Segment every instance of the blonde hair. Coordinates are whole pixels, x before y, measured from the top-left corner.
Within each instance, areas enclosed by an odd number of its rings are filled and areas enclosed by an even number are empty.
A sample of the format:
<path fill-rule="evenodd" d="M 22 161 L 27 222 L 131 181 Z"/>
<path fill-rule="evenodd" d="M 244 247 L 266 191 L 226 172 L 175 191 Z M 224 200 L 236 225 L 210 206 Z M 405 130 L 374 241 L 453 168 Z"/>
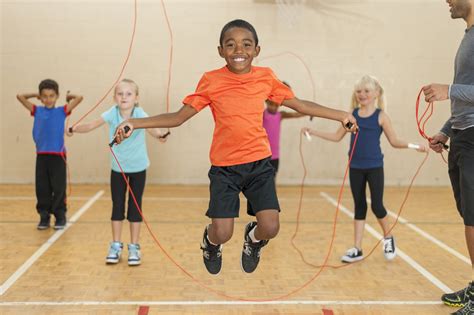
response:
<path fill-rule="evenodd" d="M 377 108 L 382 109 L 380 110 L 385 110 L 386 105 L 384 93 L 384 90 L 377 79 L 373 76 L 369 75 L 364 75 L 361 79 L 356 82 L 354 86 L 354 90 L 352 96 L 351 105 L 351 109 L 355 109 L 360 107 L 360 105 L 357 101 L 356 92 L 358 89 L 367 88 L 374 90 L 378 92 L 377 103 Z"/>
<path fill-rule="evenodd" d="M 124 83 L 129 84 L 134 87 L 135 92 L 138 97 L 139 93 L 139 88 L 136 82 L 130 79 L 124 78 L 115 86 L 114 93 L 116 93 L 117 88 L 119 84 Z M 135 106 L 139 106 L 138 102 L 137 104 L 136 102 Z"/>

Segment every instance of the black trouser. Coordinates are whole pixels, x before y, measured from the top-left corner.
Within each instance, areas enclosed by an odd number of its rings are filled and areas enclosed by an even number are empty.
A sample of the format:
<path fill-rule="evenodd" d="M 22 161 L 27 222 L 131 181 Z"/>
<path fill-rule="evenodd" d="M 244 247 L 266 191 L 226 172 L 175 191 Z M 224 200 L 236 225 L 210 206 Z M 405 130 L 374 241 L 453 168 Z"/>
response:
<path fill-rule="evenodd" d="M 370 191 L 372 211 L 379 220 L 383 218 L 388 214 L 383 204 L 384 178 L 384 172 L 383 167 L 379 168 L 365 169 L 350 169 L 350 182 L 355 208 L 355 214 L 354 218 L 357 220 L 365 220 L 367 211 L 366 190 L 366 185 L 368 181 Z"/>
<path fill-rule="evenodd" d="M 45 154 L 38 154 L 36 161 L 36 175 L 35 179 L 37 202 L 36 208 L 40 215 L 46 217 L 53 213 L 56 218 L 60 219 L 64 218 L 67 210 L 66 203 L 66 163 L 61 155 Z"/>
<path fill-rule="evenodd" d="M 463 130 L 453 130 L 453 135 L 451 138 L 450 149 L 448 161 L 449 175 L 458 211 L 462 217 L 466 226 L 474 226 L 474 127 Z"/>
<path fill-rule="evenodd" d="M 121 173 L 111 170 L 111 191 L 113 206 L 111 220 L 114 221 L 121 221 L 125 219 L 125 204 L 127 185 Z M 141 210 L 142 198 L 145 186 L 146 176 L 146 170 L 134 173 L 125 173 L 138 204 Z M 129 192 L 128 204 L 127 219 L 130 222 L 142 222 L 142 217 L 139 212 L 132 197 L 131 192 Z"/>

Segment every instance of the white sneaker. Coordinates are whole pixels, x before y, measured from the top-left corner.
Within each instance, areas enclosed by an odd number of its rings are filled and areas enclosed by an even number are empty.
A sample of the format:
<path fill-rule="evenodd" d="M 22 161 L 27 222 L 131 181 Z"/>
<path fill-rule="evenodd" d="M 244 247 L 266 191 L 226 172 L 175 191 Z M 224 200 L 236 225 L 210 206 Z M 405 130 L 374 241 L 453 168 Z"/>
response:
<path fill-rule="evenodd" d="M 119 242 L 111 242 L 110 245 L 108 254 L 106 258 L 106 263 L 109 264 L 117 264 L 120 260 L 123 247 L 123 243 Z"/>
<path fill-rule="evenodd" d="M 364 258 L 362 250 L 356 249 L 358 248 L 353 247 L 353 248 L 348 249 L 345 254 L 341 257 L 341 261 L 346 263 L 350 263 L 358 261 L 363 259 Z"/>
<path fill-rule="evenodd" d="M 128 265 L 131 266 L 136 266 L 141 264 L 141 258 L 140 245 L 138 244 L 128 244 Z"/>
<path fill-rule="evenodd" d="M 396 256 L 396 249 L 393 235 L 392 237 L 384 238 L 383 243 L 383 247 L 384 255 L 387 260 L 391 260 L 395 258 Z"/>

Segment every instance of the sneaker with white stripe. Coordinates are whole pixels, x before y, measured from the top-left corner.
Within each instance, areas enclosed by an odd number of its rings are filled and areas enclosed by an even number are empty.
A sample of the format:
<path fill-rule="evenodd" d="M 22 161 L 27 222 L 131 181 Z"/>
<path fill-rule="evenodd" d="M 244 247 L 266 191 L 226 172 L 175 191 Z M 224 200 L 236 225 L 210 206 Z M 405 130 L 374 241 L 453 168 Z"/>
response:
<path fill-rule="evenodd" d="M 364 258 L 362 250 L 355 247 L 348 249 L 345 254 L 341 257 L 341 261 L 345 263 L 350 263 L 358 261 L 363 259 Z"/>
<path fill-rule="evenodd" d="M 391 260 L 395 258 L 396 256 L 396 250 L 394 238 L 392 235 L 391 237 L 385 238 L 384 237 L 383 243 L 383 247 L 384 255 L 387 260 Z"/>
<path fill-rule="evenodd" d="M 141 264 L 141 258 L 140 245 L 138 244 L 128 244 L 128 265 L 131 266 L 136 266 Z"/>

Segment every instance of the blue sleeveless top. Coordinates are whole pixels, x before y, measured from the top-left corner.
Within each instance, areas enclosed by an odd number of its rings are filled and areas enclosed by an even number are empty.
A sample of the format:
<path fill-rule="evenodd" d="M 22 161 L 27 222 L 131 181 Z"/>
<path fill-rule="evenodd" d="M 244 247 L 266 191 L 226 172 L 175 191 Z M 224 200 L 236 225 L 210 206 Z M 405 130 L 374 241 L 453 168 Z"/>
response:
<path fill-rule="evenodd" d="M 69 114 L 67 111 L 67 105 L 59 107 L 48 108 L 45 106 L 40 106 L 34 105 L 31 114 L 34 118 L 33 131 L 32 131 L 34 142 L 35 140 L 37 154 L 53 154 L 60 155 L 66 153 L 64 145 L 64 137 L 65 119 Z"/>
<path fill-rule="evenodd" d="M 366 169 L 383 167 L 383 156 L 380 145 L 380 137 L 383 130 L 379 123 L 379 119 L 380 109 L 376 109 L 372 115 L 368 117 L 359 117 L 359 109 L 355 109 L 352 114 L 356 118 L 359 129 L 359 135 L 350 167 L 356 169 Z M 355 134 L 351 134 L 351 139 L 349 151 L 349 155 L 355 138 Z"/>

